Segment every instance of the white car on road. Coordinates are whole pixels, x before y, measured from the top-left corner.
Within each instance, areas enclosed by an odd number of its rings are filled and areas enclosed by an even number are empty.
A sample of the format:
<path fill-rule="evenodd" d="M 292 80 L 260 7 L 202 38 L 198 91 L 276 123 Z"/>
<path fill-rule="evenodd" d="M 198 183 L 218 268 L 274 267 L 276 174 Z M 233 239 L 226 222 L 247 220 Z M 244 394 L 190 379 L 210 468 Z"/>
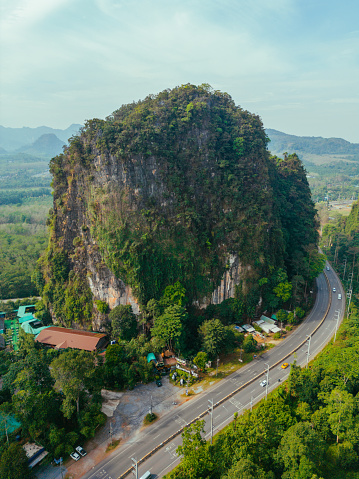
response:
<path fill-rule="evenodd" d="M 260 382 L 260 386 L 265 387 L 267 385 L 267 381 L 265 380 L 264 380 Z"/>

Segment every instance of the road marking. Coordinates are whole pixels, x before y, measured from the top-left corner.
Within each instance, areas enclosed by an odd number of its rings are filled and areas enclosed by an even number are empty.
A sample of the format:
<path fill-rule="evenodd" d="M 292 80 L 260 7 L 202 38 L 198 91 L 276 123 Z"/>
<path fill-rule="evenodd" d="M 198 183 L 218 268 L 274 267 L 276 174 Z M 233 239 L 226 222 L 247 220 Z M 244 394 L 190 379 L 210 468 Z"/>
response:
<path fill-rule="evenodd" d="M 178 415 L 177 415 L 175 419 L 175 421 L 178 425 L 182 426 L 187 424 L 187 422 L 182 418 Z"/>
<path fill-rule="evenodd" d="M 178 456 L 176 452 L 177 451 L 173 449 L 178 447 L 172 442 L 170 445 L 165 448 L 165 451 L 168 452 L 171 457 L 176 458 Z"/>
<path fill-rule="evenodd" d="M 108 474 L 103 468 L 102 470 L 97 472 L 95 477 L 99 479 L 104 479 L 109 476 L 108 475 Z M 107 478 L 110 479 L 112 478 Z"/>
<path fill-rule="evenodd" d="M 238 409 L 241 409 L 243 406 L 241 402 L 233 397 L 229 399 L 229 402 L 233 405 Z"/>

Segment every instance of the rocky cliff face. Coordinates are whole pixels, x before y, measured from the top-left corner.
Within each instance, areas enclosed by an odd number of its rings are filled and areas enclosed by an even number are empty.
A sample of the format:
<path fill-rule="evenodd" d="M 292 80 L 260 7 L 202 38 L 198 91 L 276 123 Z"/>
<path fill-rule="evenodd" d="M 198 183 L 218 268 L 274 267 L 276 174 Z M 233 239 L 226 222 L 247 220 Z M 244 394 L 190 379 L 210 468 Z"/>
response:
<path fill-rule="evenodd" d="M 267 140 L 259 118 L 237 107 L 227 94 L 212 91 L 206 86 L 187 85 L 146 99 L 142 102 L 124 106 L 106 120 L 93 120 L 87 123 L 80 135 L 72 139 L 68 148 L 51 162 L 54 191 L 54 206 L 50 221 L 52 230 L 50 245 L 41 265 L 45 283 L 43 294 L 59 322 L 89 324 L 98 329 L 107 319 L 95 305 L 98 300 L 106 302 L 112 308 L 119 304 L 131 304 L 136 313 L 152 298 L 159 299 L 166 287 L 178 281 L 185 287 L 188 301 L 203 305 L 220 302 L 235 295 L 238 286 L 244 295 L 254 283 L 271 272 L 274 267 L 284 268 L 287 259 L 285 234 L 278 207 L 282 199 L 275 192 L 279 171 L 266 148 Z"/>

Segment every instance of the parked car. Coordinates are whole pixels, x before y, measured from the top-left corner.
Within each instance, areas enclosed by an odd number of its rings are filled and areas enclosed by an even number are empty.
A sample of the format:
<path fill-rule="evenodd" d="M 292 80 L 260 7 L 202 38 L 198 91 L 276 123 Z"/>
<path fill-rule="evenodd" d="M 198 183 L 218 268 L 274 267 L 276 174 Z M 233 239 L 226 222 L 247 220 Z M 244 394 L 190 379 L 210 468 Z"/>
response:
<path fill-rule="evenodd" d="M 162 385 L 162 383 L 160 379 L 157 379 L 156 381 L 156 385 L 159 387 L 163 386 Z"/>
<path fill-rule="evenodd" d="M 327 266 L 326 269 L 328 271 L 331 269 Z"/>
<path fill-rule="evenodd" d="M 76 450 L 81 456 L 85 456 L 87 454 L 85 450 L 80 446 L 78 446 L 77 445 Z"/>
<path fill-rule="evenodd" d="M 76 461 L 78 461 L 81 457 L 78 453 L 74 451 L 74 453 L 73 451 L 70 455 L 70 457 Z"/>
<path fill-rule="evenodd" d="M 265 387 L 267 385 L 267 381 L 265 380 L 264 380 L 260 382 L 260 386 Z"/>

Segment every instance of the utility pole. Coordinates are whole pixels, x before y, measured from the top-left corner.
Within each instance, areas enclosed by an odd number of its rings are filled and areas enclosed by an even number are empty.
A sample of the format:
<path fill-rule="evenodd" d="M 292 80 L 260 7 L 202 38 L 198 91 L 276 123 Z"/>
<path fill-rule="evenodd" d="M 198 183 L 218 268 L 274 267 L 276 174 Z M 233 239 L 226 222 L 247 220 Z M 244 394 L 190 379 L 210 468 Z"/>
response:
<path fill-rule="evenodd" d="M 217 358 L 217 363 L 216 374 L 216 378 L 218 374 L 219 357 L 217 357 Z"/>
<path fill-rule="evenodd" d="M 113 444 L 113 440 L 112 427 L 112 419 L 110 422 L 110 429 L 109 433 L 111 441 L 111 445 Z"/>
<path fill-rule="evenodd" d="M 64 458 L 60 457 L 60 467 L 61 475 L 61 479 L 63 479 L 63 474 L 62 463 L 63 459 Z"/>
<path fill-rule="evenodd" d="M 336 326 L 334 340 L 334 344 L 336 340 L 336 338 L 338 327 L 340 312 L 341 311 L 337 310 L 335 311 L 336 315 L 336 318 L 335 316 L 336 322 Z"/>
<path fill-rule="evenodd" d="M 267 363 L 264 364 L 267 366 L 266 375 L 266 400 L 267 398 L 268 392 L 269 376 L 269 364 Z"/>
<path fill-rule="evenodd" d="M 253 396 L 251 396 L 250 407 L 251 405 L 251 410 L 252 412 L 253 400 Z"/>
<path fill-rule="evenodd" d="M 135 458 L 131 458 L 133 463 L 133 466 L 134 470 L 132 471 L 135 476 L 135 479 L 138 479 L 138 463 Z"/>
<path fill-rule="evenodd" d="M 208 407 L 208 413 L 210 414 L 211 418 L 211 445 L 213 442 L 213 398 L 212 400 L 208 399 L 209 406 Z"/>
<path fill-rule="evenodd" d="M 345 262 L 344 266 L 344 270 L 343 281 L 345 281 L 346 268 L 347 264 L 347 259 L 345 256 L 344 262 Z"/>
<path fill-rule="evenodd" d="M 308 365 L 310 353 L 310 349 L 311 337 L 310 335 L 306 335 L 307 337 L 308 344 L 307 355 L 306 368 L 308 368 Z"/>
<path fill-rule="evenodd" d="M 349 316 L 350 306 L 352 295 L 352 288 L 353 276 L 353 272 L 349 274 L 350 284 L 349 289 L 347 293 L 348 302 L 347 313 L 348 318 Z"/>
<path fill-rule="evenodd" d="M 152 417 L 152 394 L 150 397 L 150 406 L 149 413 Z"/>

